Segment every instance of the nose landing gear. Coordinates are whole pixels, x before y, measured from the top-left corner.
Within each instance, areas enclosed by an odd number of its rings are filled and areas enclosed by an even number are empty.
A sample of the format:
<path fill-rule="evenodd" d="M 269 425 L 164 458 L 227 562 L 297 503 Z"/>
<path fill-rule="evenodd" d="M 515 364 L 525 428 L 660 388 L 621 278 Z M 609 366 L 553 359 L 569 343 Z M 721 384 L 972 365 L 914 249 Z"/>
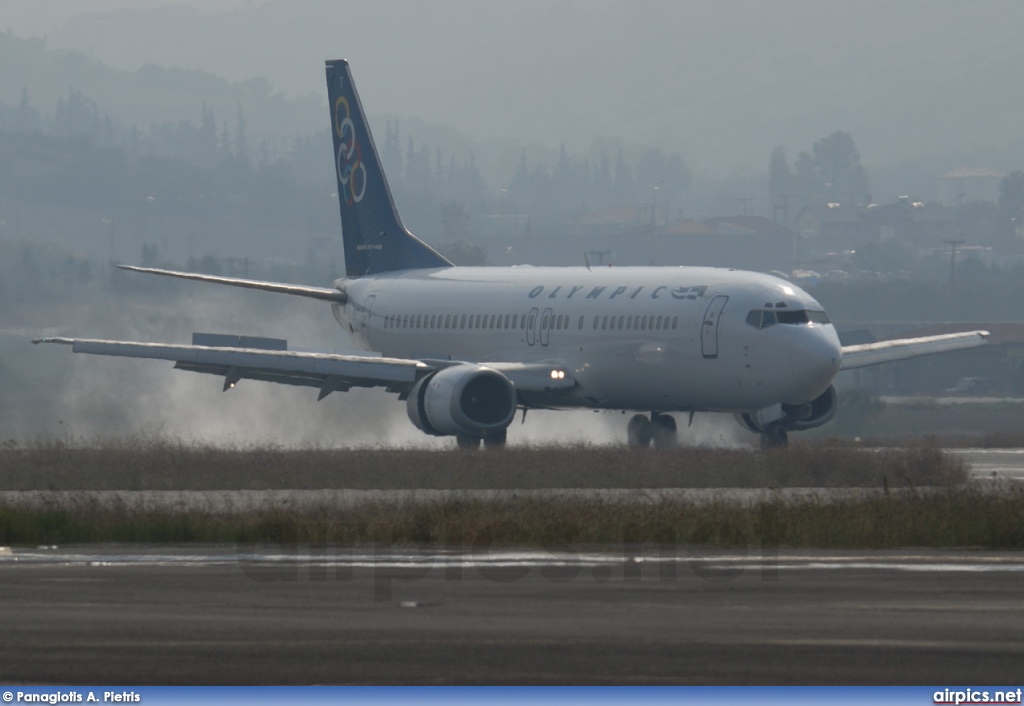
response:
<path fill-rule="evenodd" d="M 674 448 L 677 444 L 677 426 L 674 418 L 666 414 L 652 412 L 650 417 L 643 414 L 635 414 L 629 421 L 627 427 L 628 446 L 633 449 L 647 448 L 653 443 L 654 447 L 658 449 Z"/>

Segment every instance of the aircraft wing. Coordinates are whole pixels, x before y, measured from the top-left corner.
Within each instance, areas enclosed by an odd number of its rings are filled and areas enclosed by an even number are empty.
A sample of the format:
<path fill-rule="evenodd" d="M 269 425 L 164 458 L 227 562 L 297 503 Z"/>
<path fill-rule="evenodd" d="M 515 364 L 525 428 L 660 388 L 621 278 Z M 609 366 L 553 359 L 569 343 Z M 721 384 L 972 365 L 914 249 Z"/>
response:
<path fill-rule="evenodd" d="M 117 265 L 118 269 L 183 279 L 205 282 L 300 296 L 344 304 L 348 298 L 342 290 L 328 288 L 219 276 L 127 265 Z"/>
<path fill-rule="evenodd" d="M 841 370 L 853 369 L 929 355 L 973 348 L 987 345 L 989 332 L 980 330 L 908 339 L 899 339 L 866 344 L 847 346 L 842 348 Z"/>
<path fill-rule="evenodd" d="M 320 388 L 319 400 L 336 391 L 346 391 L 353 387 L 385 387 L 389 392 L 407 393 L 419 379 L 442 368 L 463 364 L 463 361 L 390 358 L 369 354 L 345 354 L 289 351 L 285 340 L 217 334 L 193 334 L 193 345 L 184 345 L 78 338 L 53 337 L 37 339 L 32 343 L 58 343 L 72 346 L 72 352 L 174 361 L 176 369 L 219 375 L 224 378 L 223 389 L 228 390 L 244 379 Z M 575 387 L 575 381 L 557 361 L 542 363 L 483 363 L 506 375 L 519 390 L 533 392 L 567 391 Z"/>

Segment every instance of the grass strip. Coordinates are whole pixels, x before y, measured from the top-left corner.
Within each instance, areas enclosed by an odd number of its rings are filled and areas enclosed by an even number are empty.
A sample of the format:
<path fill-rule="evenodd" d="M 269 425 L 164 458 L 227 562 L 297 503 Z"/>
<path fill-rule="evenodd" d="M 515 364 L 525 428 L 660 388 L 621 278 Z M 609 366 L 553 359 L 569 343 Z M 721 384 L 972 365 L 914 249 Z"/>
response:
<path fill-rule="evenodd" d="M 321 488 L 372 489 L 718 488 L 821 487 L 942 486 L 963 483 L 968 476 L 964 461 L 927 445 L 908 449 L 865 450 L 831 442 L 797 443 L 787 449 L 768 453 L 746 449 L 683 448 L 665 451 L 636 452 L 624 448 L 584 446 L 525 448 L 510 448 L 497 452 L 470 453 L 414 449 L 296 449 L 273 447 L 222 448 L 169 439 L 75 440 L 49 439 L 22 446 L 6 445 L 0 449 L 0 490 L 247 490 Z"/>
<path fill-rule="evenodd" d="M 753 502 L 716 496 L 709 498 L 654 497 L 643 502 L 603 499 L 529 496 L 491 499 L 450 497 L 443 500 L 374 501 L 343 507 L 327 505 L 215 512 L 102 503 L 94 499 L 74 499 L 33 504 L 0 504 L 0 544 L 23 545 L 105 542 L 183 543 L 420 544 L 479 547 L 498 546 L 552 547 L 585 544 L 632 544 L 650 542 L 720 546 L 770 545 L 813 548 L 975 547 L 993 549 L 1024 549 L 1024 486 L 987 483 L 921 490 L 824 492 L 785 497 L 774 491 L 765 491 L 762 499 Z"/>

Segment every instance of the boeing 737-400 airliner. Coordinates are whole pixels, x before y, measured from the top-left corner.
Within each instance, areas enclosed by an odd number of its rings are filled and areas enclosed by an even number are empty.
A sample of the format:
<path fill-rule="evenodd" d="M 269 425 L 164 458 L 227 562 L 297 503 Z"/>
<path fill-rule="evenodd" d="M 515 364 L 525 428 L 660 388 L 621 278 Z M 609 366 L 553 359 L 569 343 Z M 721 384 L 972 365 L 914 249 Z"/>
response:
<path fill-rule="evenodd" d="M 383 387 L 405 400 L 410 421 L 427 434 L 456 437 L 459 447 L 500 446 L 518 408 L 636 410 L 627 425 L 630 446 L 669 446 L 676 441 L 675 413 L 730 412 L 768 446 L 785 444 L 788 432 L 822 426 L 834 416 L 838 400 L 833 381 L 838 371 L 986 344 L 986 331 L 842 347 L 827 314 L 814 298 L 785 279 L 753 272 L 701 267 L 457 267 L 407 231 L 398 215 L 346 60 L 326 63 L 326 72 L 347 275 L 329 287 L 304 286 L 128 266 L 124 269 L 307 297 L 331 303 L 334 318 L 368 353 L 348 355 L 288 351 L 284 340 L 195 333 L 191 346 L 57 337 L 35 341 L 70 344 L 74 352 L 171 360 L 176 368 L 222 376 L 225 390 L 246 379 L 319 388 L 319 398 L 355 387 Z"/>

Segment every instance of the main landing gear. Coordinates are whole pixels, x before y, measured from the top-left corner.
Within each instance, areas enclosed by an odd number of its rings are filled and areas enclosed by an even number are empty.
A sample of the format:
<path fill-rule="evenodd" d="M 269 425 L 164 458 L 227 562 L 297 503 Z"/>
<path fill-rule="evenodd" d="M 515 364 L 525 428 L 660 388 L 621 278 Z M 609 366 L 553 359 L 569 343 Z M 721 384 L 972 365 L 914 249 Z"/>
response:
<path fill-rule="evenodd" d="M 788 434 L 786 430 L 780 426 L 774 425 L 768 427 L 761 432 L 761 436 L 760 445 L 762 450 L 767 450 L 785 448 L 788 444 Z"/>
<path fill-rule="evenodd" d="M 507 430 L 503 430 L 486 435 L 481 439 L 480 437 L 465 435 L 460 435 L 456 436 L 457 447 L 461 450 L 466 451 L 474 451 L 479 450 L 482 439 L 485 450 L 499 450 L 504 448 L 507 440 Z"/>
<path fill-rule="evenodd" d="M 633 449 L 648 448 L 652 443 L 656 449 L 674 448 L 677 444 L 677 426 L 674 418 L 666 414 L 652 412 L 650 417 L 643 414 L 636 414 L 628 422 L 627 428 L 628 446 Z"/>

